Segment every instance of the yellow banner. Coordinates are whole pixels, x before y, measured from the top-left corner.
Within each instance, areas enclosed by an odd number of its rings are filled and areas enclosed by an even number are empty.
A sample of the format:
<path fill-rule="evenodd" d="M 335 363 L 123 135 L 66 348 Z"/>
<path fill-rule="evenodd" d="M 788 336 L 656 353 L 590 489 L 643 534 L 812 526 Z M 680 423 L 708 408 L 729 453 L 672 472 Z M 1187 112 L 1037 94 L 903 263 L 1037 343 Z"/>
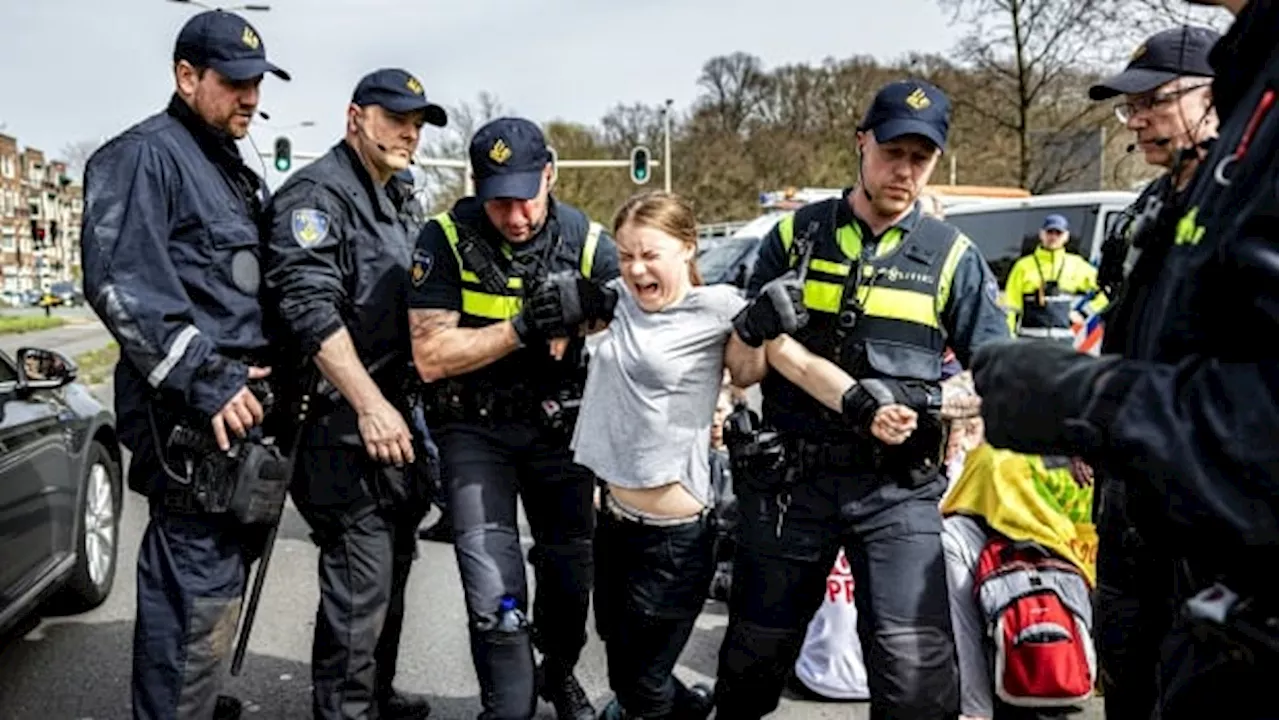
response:
<path fill-rule="evenodd" d="M 943 499 L 941 509 L 944 515 L 957 513 L 981 518 L 992 529 L 1015 541 L 1032 541 L 1049 549 L 1075 564 L 1085 575 L 1091 586 L 1095 583 L 1098 539 L 1092 517 L 1093 485 L 1078 485 L 1069 467 L 1047 468 L 1041 457 L 999 450 L 984 442 L 966 455 L 963 473 Z"/>

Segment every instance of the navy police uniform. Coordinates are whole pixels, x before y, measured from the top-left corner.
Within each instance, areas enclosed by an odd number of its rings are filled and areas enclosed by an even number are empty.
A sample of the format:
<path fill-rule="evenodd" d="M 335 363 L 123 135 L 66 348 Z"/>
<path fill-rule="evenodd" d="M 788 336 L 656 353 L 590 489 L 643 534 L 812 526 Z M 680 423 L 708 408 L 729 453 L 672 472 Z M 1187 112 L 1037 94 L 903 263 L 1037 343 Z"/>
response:
<path fill-rule="evenodd" d="M 1125 483 L 1110 479 L 1107 467 L 1097 468 L 1094 516 L 1099 538 L 1094 623 L 1103 699 L 1109 717 L 1148 717 L 1155 702 L 1159 642 L 1171 622 L 1168 580 L 1168 558 L 1161 555 L 1160 547 L 1144 542 L 1127 513 Z M 1210 29 L 1188 26 L 1163 31 L 1148 38 L 1124 71 L 1090 88 L 1090 98 L 1101 101 L 1125 94 L 1149 93 L 1177 77 L 1191 77 L 1207 83 L 1215 73 L 1208 56 L 1219 35 Z M 1173 207 L 1184 207 L 1189 187 L 1177 189 L 1173 173 L 1166 173 L 1148 184 L 1121 217 L 1104 244 L 1097 282 L 1110 297 L 1119 297 L 1142 251 L 1162 232 L 1155 229 L 1174 215 Z M 1125 341 L 1124 332 L 1108 330 L 1103 343 L 1104 352 L 1119 352 Z M 1121 305 L 1115 303 L 1104 316 L 1109 324 Z M 1174 169 L 1183 168 L 1181 158 Z"/>
<path fill-rule="evenodd" d="M 560 361 L 550 357 L 546 340 L 531 340 L 523 347 L 479 369 L 428 384 L 434 434 L 439 444 L 458 563 L 465 591 L 473 658 L 481 687 L 485 718 L 530 718 L 535 710 L 535 671 L 530 628 L 512 620 L 528 608 L 524 558 L 517 523 L 517 495 L 522 501 L 535 540 L 529 556 L 538 584 L 532 619 L 542 660 L 543 693 L 564 717 L 591 717 L 592 711 L 572 674 L 583 646 L 592 579 L 593 498 L 594 478 L 588 470 L 574 463 L 568 445 L 586 374 L 583 340 L 576 338 Z M 411 309 L 457 311 L 461 328 L 477 328 L 507 321 L 519 322 L 528 294 L 548 273 L 570 271 L 601 283 L 618 275 L 617 251 L 610 235 L 576 208 L 549 197 L 546 221 L 531 240 L 510 244 L 487 218 L 483 202 L 492 199 L 528 199 L 537 196 L 550 155 L 541 132 L 531 121 L 501 117 L 482 128 L 472 140 L 470 150 L 478 196 L 463 198 L 450 211 L 431 217 L 417 241 L 412 276 Z M 511 609 L 501 614 L 504 599 Z"/>
<path fill-rule="evenodd" d="M 854 572 L 860 636 L 867 658 L 873 718 L 941 718 L 955 715 L 958 691 L 937 506 L 947 483 L 939 463 L 947 435 L 943 424 L 921 408 L 919 426 L 904 445 L 891 448 L 853 430 L 848 422 L 778 374 L 770 373 L 762 383 L 764 422 L 784 438 L 785 465 L 754 482 L 734 475 L 739 507 L 739 544 L 733 572 L 729 626 L 721 652 L 716 696 L 719 717 L 759 718 L 775 709 L 783 683 L 799 652 L 808 623 L 820 603 L 826 577 L 840 547 L 845 546 Z M 860 186 L 835 199 L 817 202 L 784 217 L 766 237 L 747 289 L 751 296 L 798 265 L 804 264 L 803 298 L 810 320 L 792 336 L 814 353 L 833 361 L 857 379 L 882 378 L 923 383 L 936 388 L 941 379 L 943 354 L 949 345 L 963 364 L 983 342 L 1010 336 L 995 279 L 976 247 L 953 227 L 913 209 L 879 237 L 852 211 L 849 192 L 863 192 Z M 908 134 L 923 135 L 942 149 L 948 124 L 949 100 L 928 83 L 900 82 L 880 90 L 860 129 L 873 131 L 880 143 Z"/>
<path fill-rule="evenodd" d="M 1182 198 L 1170 197 L 1133 244 L 1140 250 L 1114 313 L 1108 317 L 1103 358 L 1091 359 L 1040 348 L 993 347 L 977 356 L 975 374 L 991 443 L 1028 452 L 1063 450 L 1087 457 L 1107 483 L 1118 484 L 1128 518 L 1148 553 L 1140 580 L 1152 589 L 1137 610 L 1145 632 L 1135 638 L 1134 656 L 1159 659 L 1154 680 L 1138 677 L 1149 702 L 1130 711 L 1165 718 L 1203 717 L 1229 706 L 1234 717 L 1274 717 L 1276 704 L 1270 686 L 1277 672 L 1277 445 L 1277 261 L 1277 14 L 1272 0 L 1250 0 L 1209 56 L 1215 72 L 1212 93 L 1220 120 L 1219 133 Z M 1100 554 L 1099 581 L 1105 568 Z"/>
<path fill-rule="evenodd" d="M 241 525 L 225 512 L 209 512 L 189 488 L 190 475 L 165 473 L 162 457 L 170 430 L 176 423 L 207 432 L 212 417 L 247 384 L 248 366 L 268 364 L 259 298 L 259 223 L 266 197 L 265 184 L 243 164 L 233 138 L 209 125 L 176 94 L 166 110 L 125 131 L 94 154 L 87 165 L 82 244 L 86 297 L 122 349 L 115 373 L 115 401 L 122 441 L 131 452 L 129 488 L 148 496 L 150 518 L 138 552 L 137 607 L 133 653 L 132 697 L 134 718 L 211 718 L 235 631 L 248 567 L 261 549 L 263 531 Z M 206 11 L 188 21 L 178 36 L 173 59 L 215 71 L 232 81 L 251 80 L 269 71 L 287 80 L 287 74 L 268 62 L 257 31 L 237 15 Z"/>
<path fill-rule="evenodd" d="M 316 718 L 426 717 L 425 701 L 412 702 L 392 690 L 404 612 L 405 588 L 416 548 L 416 528 L 429 506 L 423 481 L 409 469 L 384 466 L 368 456 L 352 406 L 333 391 L 327 403 L 322 390 L 314 395 L 297 454 L 292 494 L 320 551 L 320 594 L 312 656 L 314 710 Z M 289 346 L 301 358 L 313 358 L 324 341 L 345 327 L 358 356 L 385 397 L 395 404 L 408 378 L 410 361 L 405 300 L 411 255 L 409 229 L 387 190 L 371 176 L 353 146 L 346 139 L 286 180 L 273 198 L 265 280 Z M 426 110 L 426 120 L 438 126 L 445 124 L 444 110 L 427 101 L 419 81 L 400 69 L 383 69 L 362 78 L 351 101 L 358 106 L 377 105 L 399 114 Z"/>

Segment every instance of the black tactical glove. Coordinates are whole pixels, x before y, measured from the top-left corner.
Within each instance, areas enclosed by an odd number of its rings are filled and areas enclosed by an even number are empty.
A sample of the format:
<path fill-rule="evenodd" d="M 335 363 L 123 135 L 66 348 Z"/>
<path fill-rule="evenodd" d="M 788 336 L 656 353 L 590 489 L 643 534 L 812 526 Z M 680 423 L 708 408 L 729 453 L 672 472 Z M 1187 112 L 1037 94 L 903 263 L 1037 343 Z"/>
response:
<path fill-rule="evenodd" d="M 618 298 L 618 292 L 613 288 L 608 286 L 607 282 L 598 282 L 586 278 L 578 277 L 577 282 L 578 297 L 585 320 L 590 323 L 602 322 L 607 323 L 612 321 Z"/>
<path fill-rule="evenodd" d="M 857 429 L 869 432 L 877 411 L 882 407 L 896 404 L 908 407 L 920 414 L 940 412 L 942 404 L 942 392 L 939 385 L 920 381 L 907 381 L 892 379 L 866 379 L 858 381 L 843 394 L 842 401 L 842 415 Z"/>
<path fill-rule="evenodd" d="M 577 300 L 576 289 L 566 293 L 566 286 L 573 288 L 572 279 L 558 278 L 554 275 L 547 278 L 535 287 L 526 290 L 522 310 L 512 321 L 517 334 L 525 346 L 554 337 L 562 337 L 567 335 L 566 327 L 575 326 L 581 322 L 581 310 Z"/>
<path fill-rule="evenodd" d="M 792 333 L 806 325 L 808 321 L 808 313 L 803 300 L 803 286 L 796 273 L 792 271 L 765 284 L 757 297 L 742 310 L 733 320 L 733 327 L 742 341 L 753 347 L 758 347 L 768 340 L 772 340 L 785 333 Z"/>
<path fill-rule="evenodd" d="M 1101 438 L 1097 429 L 1085 420 L 1098 378 L 1118 362 L 1118 358 L 1094 358 L 1057 342 L 1020 340 L 986 344 L 975 353 L 972 364 L 975 388 L 982 399 L 982 414 L 986 439 L 993 446 L 1030 454 L 1086 456 L 1097 450 Z"/>

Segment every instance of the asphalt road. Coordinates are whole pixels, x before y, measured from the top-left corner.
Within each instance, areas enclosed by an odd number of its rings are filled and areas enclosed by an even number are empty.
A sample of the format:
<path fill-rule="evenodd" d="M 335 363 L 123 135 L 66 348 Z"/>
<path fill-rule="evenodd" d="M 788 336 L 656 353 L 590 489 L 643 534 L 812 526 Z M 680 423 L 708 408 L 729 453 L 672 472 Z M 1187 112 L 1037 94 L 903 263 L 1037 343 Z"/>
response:
<path fill-rule="evenodd" d="M 129 682 L 132 627 L 135 610 L 134 569 L 137 549 L 146 518 L 145 500 L 131 493 L 126 499 L 121 528 L 118 573 L 114 590 L 104 606 L 79 616 L 34 618 L 8 638 L 0 638 L 0 720 L 122 720 L 129 717 Z M 316 601 L 316 553 L 303 522 L 291 506 L 284 519 L 244 672 L 230 683 L 230 690 L 248 703 L 248 718 L 309 718 L 309 657 Z M 470 660 L 461 589 L 451 546 L 422 541 L 407 593 L 408 609 L 397 684 L 405 689 L 431 695 L 435 717 L 443 720 L 473 718 L 479 713 L 478 690 Z M 712 681 L 727 618 L 722 604 L 709 602 L 675 672 L 688 682 Z M 866 703 L 823 703 L 784 698 L 773 719 L 865 719 Z M 609 699 L 603 647 L 592 631 L 578 673 L 598 709 Z M 1102 719 L 1099 702 L 1076 720 Z M 549 705 L 542 704 L 538 718 L 553 718 Z M 101 398 L 110 399 L 109 388 L 97 389 Z"/>
<path fill-rule="evenodd" d="M 108 344 L 112 337 L 87 307 L 71 308 L 54 308 L 54 315 L 67 318 L 68 323 L 58 328 L 33 332 L 4 334 L 0 335 L 0 349 L 13 357 L 19 348 L 28 346 L 56 350 L 72 358 L 84 352 L 95 350 Z M 27 308 L 19 309 L 5 309 L 0 311 L 4 315 L 42 315 L 44 310 Z"/>

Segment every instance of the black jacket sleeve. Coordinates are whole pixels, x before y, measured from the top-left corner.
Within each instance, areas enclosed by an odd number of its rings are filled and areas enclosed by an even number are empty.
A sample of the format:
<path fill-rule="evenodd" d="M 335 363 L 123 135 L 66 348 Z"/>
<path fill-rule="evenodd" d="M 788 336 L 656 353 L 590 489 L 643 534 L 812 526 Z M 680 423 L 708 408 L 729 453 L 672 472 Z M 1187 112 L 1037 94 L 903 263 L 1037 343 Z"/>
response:
<path fill-rule="evenodd" d="M 412 258 L 411 282 L 408 294 L 408 308 L 413 309 L 435 309 L 457 311 L 462 310 L 462 291 L 460 271 L 457 259 L 439 223 L 433 219 L 427 222 L 418 236 Z"/>
<path fill-rule="evenodd" d="M 746 285 L 746 295 L 747 299 L 753 299 L 757 296 L 764 285 L 786 273 L 790 269 L 787 250 L 784 248 L 780 232 L 780 223 L 776 223 L 760 242 L 760 247 L 755 265 Z"/>
<path fill-rule="evenodd" d="M 300 180 L 282 187 L 273 198 L 270 215 L 270 231 L 265 254 L 264 281 L 286 330 L 297 341 L 303 356 L 310 357 L 317 353 L 324 340 L 344 326 L 342 309 L 347 301 L 340 256 L 347 226 L 342 203 L 330 190 L 311 180 Z"/>
<path fill-rule="evenodd" d="M 122 356 L 167 400 L 213 416 L 245 385 L 248 368 L 219 354 L 213 340 L 194 325 L 193 304 L 171 260 L 169 246 L 173 229 L 172 207 L 177 183 L 164 158 L 142 139 L 125 137 L 106 146 L 91 159 L 85 174 L 85 198 L 81 242 L 86 297 L 121 348 Z"/>
<path fill-rule="evenodd" d="M 966 239 L 957 239 L 968 244 L 957 265 L 951 281 L 950 291 L 942 310 L 941 318 L 948 335 L 948 343 L 962 366 L 969 367 L 974 352 L 983 345 L 992 341 L 1010 339 L 1010 333 L 1006 313 L 999 304 L 999 286 L 989 266 L 976 247 Z"/>

